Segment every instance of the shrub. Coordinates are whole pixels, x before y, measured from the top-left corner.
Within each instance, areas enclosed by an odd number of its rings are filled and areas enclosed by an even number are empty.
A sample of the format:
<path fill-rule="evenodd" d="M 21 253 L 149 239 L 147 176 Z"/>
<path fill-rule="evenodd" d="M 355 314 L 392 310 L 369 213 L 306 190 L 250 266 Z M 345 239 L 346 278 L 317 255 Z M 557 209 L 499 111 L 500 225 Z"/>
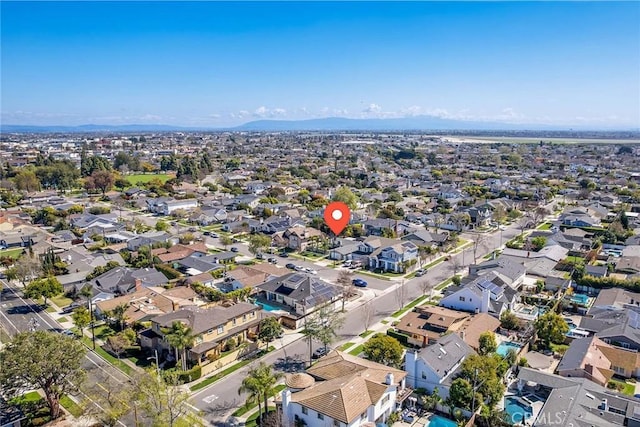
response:
<path fill-rule="evenodd" d="M 198 365 L 186 371 L 179 371 L 179 379 L 181 383 L 185 383 L 189 382 L 194 381 L 200 378 L 202 373 L 201 369 L 202 368 Z"/>
<path fill-rule="evenodd" d="M 175 279 L 181 276 L 181 273 L 169 265 L 165 264 L 158 264 L 160 265 L 156 265 L 156 269 L 165 275 L 166 278 L 170 280 Z"/>
<path fill-rule="evenodd" d="M 390 330 L 387 330 L 387 335 L 396 339 L 401 343 L 404 345 L 408 345 L 408 342 L 409 336 L 406 335 L 396 331 L 392 329 L 388 329 Z"/>
<path fill-rule="evenodd" d="M 111 210 L 109 207 L 101 206 L 94 206 L 89 209 L 89 213 L 94 215 L 107 214 L 111 212 Z"/>

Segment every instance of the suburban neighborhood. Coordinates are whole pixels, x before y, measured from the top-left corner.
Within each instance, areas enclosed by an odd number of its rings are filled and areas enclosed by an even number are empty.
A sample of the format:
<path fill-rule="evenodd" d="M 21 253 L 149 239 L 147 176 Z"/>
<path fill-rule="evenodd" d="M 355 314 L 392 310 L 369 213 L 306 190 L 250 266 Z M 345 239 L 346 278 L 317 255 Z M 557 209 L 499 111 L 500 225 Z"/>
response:
<path fill-rule="evenodd" d="M 400 426 L 640 426 L 640 217 L 640 151 L 636 145 L 614 140 L 609 143 L 556 143 L 552 135 L 521 142 L 416 133 L 230 132 L 148 132 L 144 133 L 49 134 L 5 133 L 0 138 L 0 227 L 1 317 L 0 426 L 43 425 L 62 417 L 73 425 Z M 332 200 L 349 206 L 348 222 L 341 234 L 329 230 L 323 212 Z M 27 360 L 47 365 L 46 372 L 37 372 Z"/>

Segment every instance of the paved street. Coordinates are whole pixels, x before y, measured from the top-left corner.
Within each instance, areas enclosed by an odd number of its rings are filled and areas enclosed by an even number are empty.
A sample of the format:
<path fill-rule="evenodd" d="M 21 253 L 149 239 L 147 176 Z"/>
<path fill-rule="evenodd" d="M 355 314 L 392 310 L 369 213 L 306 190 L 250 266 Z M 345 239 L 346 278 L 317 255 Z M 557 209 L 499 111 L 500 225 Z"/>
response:
<path fill-rule="evenodd" d="M 11 335 L 28 330 L 61 330 L 62 326 L 37 304 L 30 300 L 22 298 L 21 291 L 8 284 L 6 281 L 2 281 L 3 288 L 0 294 L 0 323 L 5 331 Z M 82 366 L 87 372 L 87 384 L 103 383 L 107 378 L 110 383 L 121 384 L 130 381 L 128 377 L 99 356 L 88 350 Z M 119 425 L 124 426 L 134 425 L 133 414 L 128 418 L 124 418 Z"/>

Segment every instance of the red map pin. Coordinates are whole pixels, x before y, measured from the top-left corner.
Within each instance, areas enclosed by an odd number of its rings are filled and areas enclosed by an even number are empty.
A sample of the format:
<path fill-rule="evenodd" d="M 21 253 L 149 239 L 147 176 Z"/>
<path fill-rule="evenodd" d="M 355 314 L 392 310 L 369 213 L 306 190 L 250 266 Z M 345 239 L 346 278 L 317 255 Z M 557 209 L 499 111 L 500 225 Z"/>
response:
<path fill-rule="evenodd" d="M 341 233 L 348 224 L 350 220 L 350 209 L 345 203 L 341 202 L 330 202 L 326 207 L 324 211 L 324 219 L 329 228 L 337 235 Z"/>

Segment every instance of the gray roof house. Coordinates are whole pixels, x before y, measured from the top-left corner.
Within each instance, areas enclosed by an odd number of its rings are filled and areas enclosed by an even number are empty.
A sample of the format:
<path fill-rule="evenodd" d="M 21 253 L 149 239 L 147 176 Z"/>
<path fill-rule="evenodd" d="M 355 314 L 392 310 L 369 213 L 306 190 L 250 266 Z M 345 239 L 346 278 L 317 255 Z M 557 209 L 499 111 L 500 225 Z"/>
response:
<path fill-rule="evenodd" d="M 160 286 L 168 283 L 166 276 L 154 268 L 148 268 L 134 269 L 127 267 L 116 267 L 88 282 L 88 284 L 93 288 L 94 302 L 97 302 L 96 296 L 101 293 L 106 296 L 111 295 L 111 297 L 122 295 L 135 291 L 137 288 L 155 286 Z M 76 291 L 87 285 L 76 285 Z M 101 299 L 110 299 L 103 296 Z"/>
<path fill-rule="evenodd" d="M 424 388 L 431 393 L 437 388 L 440 396 L 444 398 L 448 397 L 449 387 L 454 377 L 456 371 L 468 356 L 475 353 L 473 349 L 465 343 L 463 339 L 457 334 L 449 334 L 442 337 L 434 344 L 417 351 L 407 351 L 405 355 L 405 370 L 407 374 L 407 386 L 414 388 Z"/>
<path fill-rule="evenodd" d="M 640 310 L 640 306 L 621 310 L 612 310 L 606 309 L 589 311 L 590 317 L 583 317 L 580 322 L 580 328 L 593 333 L 605 343 L 631 350 L 640 351 L 640 313 L 635 310 Z"/>
<path fill-rule="evenodd" d="M 530 391 L 543 396 L 548 396 L 537 416 L 530 424 L 534 427 L 593 427 L 640 426 L 640 401 L 634 398 L 615 393 L 585 378 L 567 378 L 529 368 L 519 368 L 517 387 L 525 393 Z M 523 421 L 520 419 L 512 419 L 513 424 Z"/>

